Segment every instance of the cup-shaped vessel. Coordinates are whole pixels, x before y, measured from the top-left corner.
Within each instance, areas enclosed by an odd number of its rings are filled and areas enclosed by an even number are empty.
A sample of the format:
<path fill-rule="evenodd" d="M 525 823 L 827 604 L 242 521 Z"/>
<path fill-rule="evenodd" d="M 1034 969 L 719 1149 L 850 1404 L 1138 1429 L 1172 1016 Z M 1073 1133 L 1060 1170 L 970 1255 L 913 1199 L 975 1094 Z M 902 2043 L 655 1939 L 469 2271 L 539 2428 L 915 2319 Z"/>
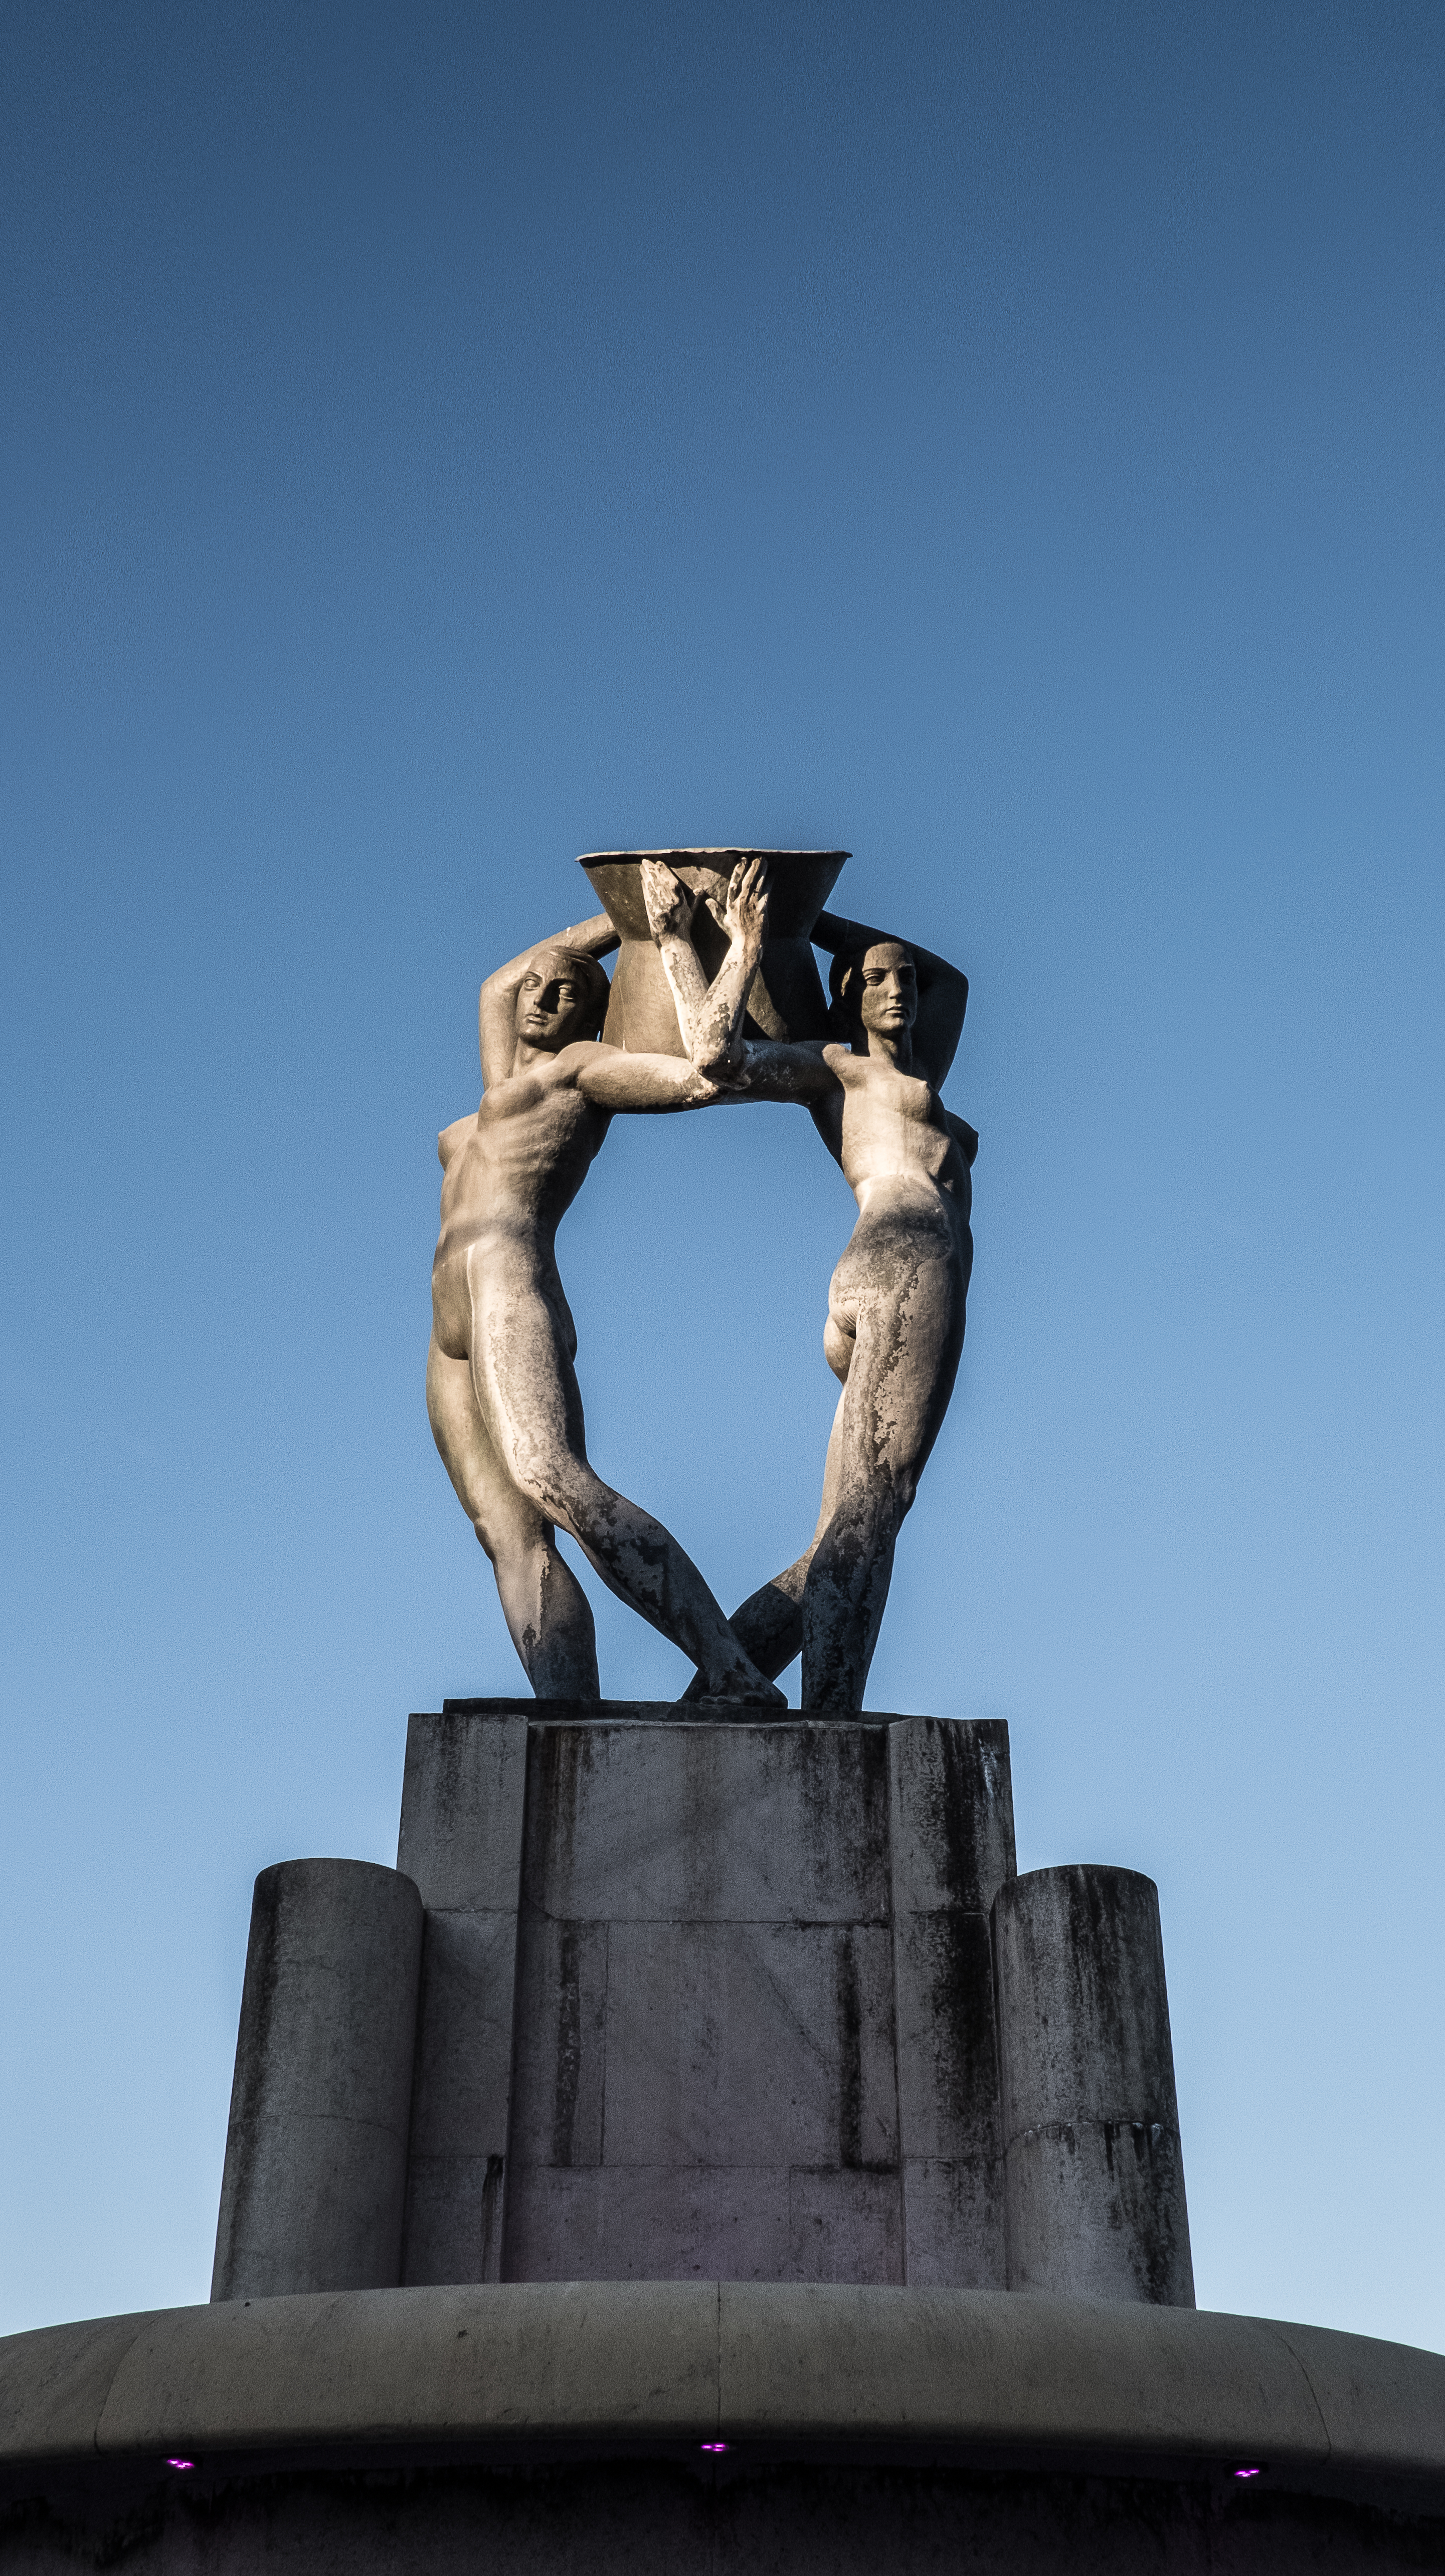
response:
<path fill-rule="evenodd" d="M 809 936 L 849 853 L 845 851 L 744 850 L 736 847 L 588 853 L 579 860 L 621 938 L 603 1039 L 630 1051 L 682 1055 L 686 1052 L 662 961 L 649 931 L 639 864 L 645 856 L 664 861 L 689 888 L 714 898 L 721 908 L 733 868 L 740 859 L 757 856 L 770 862 L 769 932 L 751 992 L 745 1035 L 789 1042 L 825 1035 L 828 1007 Z M 704 903 L 697 904 L 693 921 L 694 942 L 705 973 L 711 980 L 726 953 L 726 937 Z"/>

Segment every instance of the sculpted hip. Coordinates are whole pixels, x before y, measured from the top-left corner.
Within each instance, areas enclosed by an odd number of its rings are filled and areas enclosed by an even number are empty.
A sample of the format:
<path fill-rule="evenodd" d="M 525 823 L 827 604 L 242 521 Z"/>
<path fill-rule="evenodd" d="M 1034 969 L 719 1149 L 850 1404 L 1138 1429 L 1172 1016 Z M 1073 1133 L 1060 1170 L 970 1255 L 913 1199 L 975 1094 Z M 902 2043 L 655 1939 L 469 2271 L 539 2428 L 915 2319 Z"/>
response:
<path fill-rule="evenodd" d="M 928 1339 L 942 1351 L 961 1344 L 972 1251 L 971 1233 L 963 1212 L 941 1192 L 910 1187 L 872 1195 L 832 1276 L 823 1345 L 830 1369 L 846 1382 L 861 1329 L 882 1329 L 886 1335 L 897 1331 L 905 1310 L 928 1323 Z"/>
<path fill-rule="evenodd" d="M 571 1357 L 576 1355 L 576 1330 L 549 1245 L 523 1241 L 511 1229 L 487 1228 L 466 1241 L 443 1243 L 434 1262 L 432 1277 L 434 1331 L 439 1347 L 451 1358 L 471 1357 L 475 1332 L 528 1305 L 543 1308 Z"/>
<path fill-rule="evenodd" d="M 830 1291 L 830 1306 L 855 1305 L 860 1299 L 903 1295 L 924 1270 L 938 1270 L 956 1280 L 960 1294 L 966 1287 L 971 1267 L 972 1241 L 966 1214 L 944 1192 L 911 1184 L 871 1190 L 846 1248 L 836 1268 Z"/>

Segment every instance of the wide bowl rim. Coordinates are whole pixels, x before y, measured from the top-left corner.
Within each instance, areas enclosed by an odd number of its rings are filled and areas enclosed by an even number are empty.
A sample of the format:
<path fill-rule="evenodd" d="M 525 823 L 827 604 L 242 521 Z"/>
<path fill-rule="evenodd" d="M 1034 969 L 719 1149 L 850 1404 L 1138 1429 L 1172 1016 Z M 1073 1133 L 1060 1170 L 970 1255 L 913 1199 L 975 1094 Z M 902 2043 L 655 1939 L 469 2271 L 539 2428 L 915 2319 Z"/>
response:
<path fill-rule="evenodd" d="M 846 860 L 854 854 L 849 850 L 834 848 L 773 848 L 756 845 L 677 846 L 667 848 L 605 850 L 579 854 L 577 863 L 585 867 L 608 862 L 639 861 L 644 858 L 668 859 L 673 858 L 697 861 L 712 859 L 758 857 L 771 860 L 784 859 L 816 860 L 831 859 Z"/>

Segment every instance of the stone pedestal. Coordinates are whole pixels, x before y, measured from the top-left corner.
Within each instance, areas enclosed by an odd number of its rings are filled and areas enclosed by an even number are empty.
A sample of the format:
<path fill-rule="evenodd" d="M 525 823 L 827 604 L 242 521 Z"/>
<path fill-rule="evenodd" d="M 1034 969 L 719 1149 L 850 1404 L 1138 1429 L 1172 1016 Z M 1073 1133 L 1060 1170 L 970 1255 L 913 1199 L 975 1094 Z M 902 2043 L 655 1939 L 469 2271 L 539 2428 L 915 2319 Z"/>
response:
<path fill-rule="evenodd" d="M 65 2327 L 0 2343 L 0 2557 L 17 2569 L 304 2570 L 306 2576 L 459 2576 L 480 2566 L 613 2576 L 702 2565 L 737 2576 L 934 2576 L 941 2565 L 1026 2576 L 1204 2570 L 1283 2576 L 1445 2564 L 1445 2359 L 1335 2334 L 1194 2312 L 1156 1890 L 1134 1873 L 1087 1866 L 1016 1875 L 1005 1727 L 885 1714 L 725 1721 L 704 1710 L 488 1701 L 410 1721 L 398 1870 L 337 1861 L 285 1864 L 257 1881 L 212 2305 Z"/>
<path fill-rule="evenodd" d="M 1184 2306 L 1193 2294 L 1156 1890 L 1137 1874 L 1089 1866 L 1016 1875 L 1006 1726 L 882 1713 L 723 1717 L 714 1708 L 506 1700 L 454 1702 L 410 1721 L 397 1870 L 350 1862 L 288 1863 L 258 1879 L 217 2248 L 215 2299 L 342 2288 L 648 2280 L 1015 2290 Z"/>
<path fill-rule="evenodd" d="M 881 1716 L 719 1722 L 626 1704 L 579 1712 L 554 1704 L 478 1701 L 411 1720 L 398 1865 L 419 1887 L 426 1914 L 403 2276 L 404 2281 L 704 2279 L 1003 2287 L 1005 2272 L 997 2059 L 988 1909 L 1015 1864 L 1004 1725 Z"/>

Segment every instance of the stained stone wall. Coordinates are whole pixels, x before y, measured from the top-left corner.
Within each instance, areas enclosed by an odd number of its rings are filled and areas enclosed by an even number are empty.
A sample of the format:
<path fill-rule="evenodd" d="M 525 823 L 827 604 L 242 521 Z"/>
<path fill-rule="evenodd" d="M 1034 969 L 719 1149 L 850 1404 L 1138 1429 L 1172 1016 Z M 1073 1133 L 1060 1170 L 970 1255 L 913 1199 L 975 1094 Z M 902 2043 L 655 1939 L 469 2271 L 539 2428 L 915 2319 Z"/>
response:
<path fill-rule="evenodd" d="M 1005 2249 L 989 1906 L 1015 1865 L 1006 1729 L 1003 1724 L 889 1716 L 683 1723 L 671 1709 L 506 1702 L 453 1703 L 410 1722 L 398 1867 L 418 1884 L 425 1912 L 403 2281 L 680 2278 L 1004 2286 Z"/>

